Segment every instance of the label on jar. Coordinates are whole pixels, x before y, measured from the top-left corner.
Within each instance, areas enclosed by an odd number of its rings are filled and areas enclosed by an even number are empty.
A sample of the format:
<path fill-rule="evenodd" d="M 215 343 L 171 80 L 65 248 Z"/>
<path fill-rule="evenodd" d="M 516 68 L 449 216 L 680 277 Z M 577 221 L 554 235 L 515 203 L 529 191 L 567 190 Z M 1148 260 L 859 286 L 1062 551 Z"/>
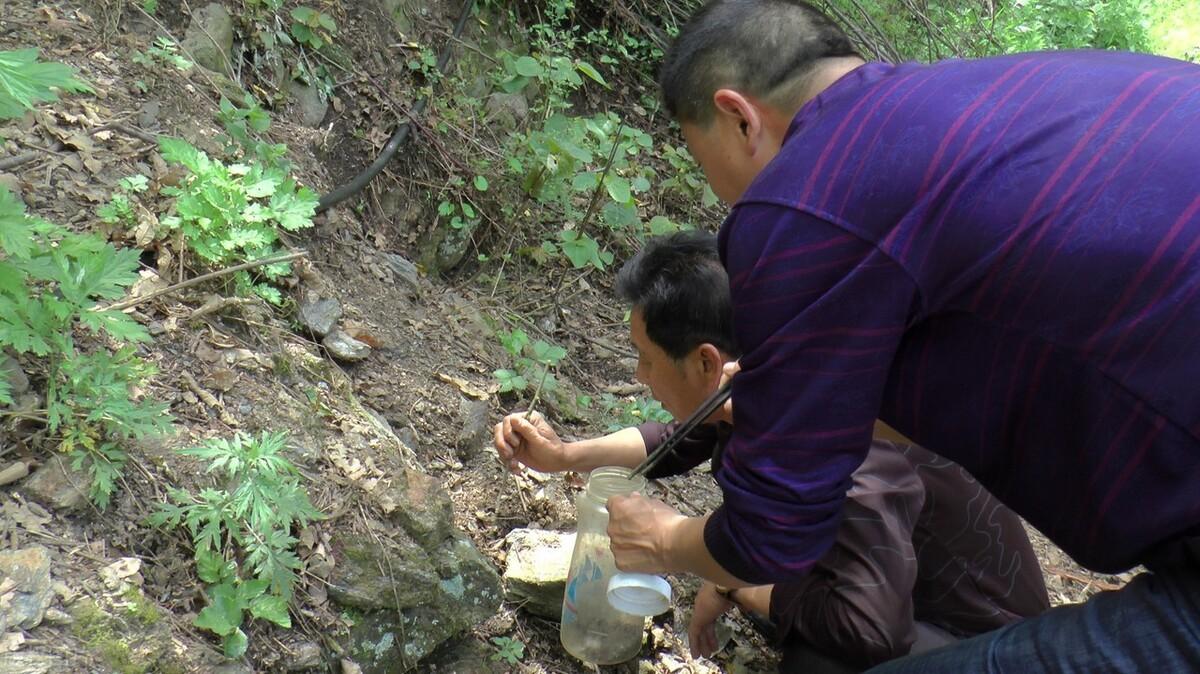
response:
<path fill-rule="evenodd" d="M 585 557 L 577 572 L 569 581 L 566 589 L 562 622 L 566 624 L 573 623 L 577 616 L 576 602 L 580 587 L 599 580 L 604 576 L 601 567 L 593 561 L 589 555 Z"/>

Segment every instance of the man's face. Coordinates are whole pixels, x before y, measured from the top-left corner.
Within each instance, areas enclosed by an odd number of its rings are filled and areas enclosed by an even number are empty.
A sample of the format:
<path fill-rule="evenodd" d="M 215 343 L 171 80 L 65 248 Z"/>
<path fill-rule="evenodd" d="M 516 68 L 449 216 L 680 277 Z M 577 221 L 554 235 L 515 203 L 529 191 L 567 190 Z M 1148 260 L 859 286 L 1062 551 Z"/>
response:
<path fill-rule="evenodd" d="M 681 123 L 682 134 L 688 149 L 703 171 L 710 186 L 717 197 L 727 204 L 734 204 L 746 190 L 753 176 L 745 176 L 745 169 L 736 142 L 736 138 L 729 138 L 728 130 L 721 120 L 717 120 L 705 127 L 698 124 Z"/>
<path fill-rule="evenodd" d="M 717 381 L 706 379 L 698 349 L 679 360 L 672 357 L 648 337 L 641 309 L 633 308 L 630 320 L 631 339 L 638 353 L 637 380 L 650 388 L 652 396 L 662 404 L 663 408 L 677 419 L 685 419 L 715 390 Z"/>

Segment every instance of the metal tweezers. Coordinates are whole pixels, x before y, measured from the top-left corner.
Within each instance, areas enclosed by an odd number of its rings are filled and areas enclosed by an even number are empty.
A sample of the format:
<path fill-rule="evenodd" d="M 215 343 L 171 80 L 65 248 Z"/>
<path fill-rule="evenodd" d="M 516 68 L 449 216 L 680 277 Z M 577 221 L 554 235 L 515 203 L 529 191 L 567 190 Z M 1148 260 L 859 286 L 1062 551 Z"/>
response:
<path fill-rule="evenodd" d="M 641 476 L 656 466 L 693 430 L 704 422 L 708 417 L 725 403 L 732 394 L 729 381 L 708 398 L 684 421 L 679 425 L 674 433 L 664 441 L 640 464 L 633 471 L 631 476 Z"/>

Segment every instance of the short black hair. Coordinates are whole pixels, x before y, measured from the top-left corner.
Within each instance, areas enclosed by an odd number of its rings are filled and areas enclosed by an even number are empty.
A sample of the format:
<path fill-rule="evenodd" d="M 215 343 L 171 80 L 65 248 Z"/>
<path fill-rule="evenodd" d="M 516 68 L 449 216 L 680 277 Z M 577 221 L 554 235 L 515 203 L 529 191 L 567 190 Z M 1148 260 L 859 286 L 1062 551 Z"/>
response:
<path fill-rule="evenodd" d="M 659 73 L 659 82 L 666 109 L 677 121 L 707 126 L 715 113 L 711 97 L 720 88 L 729 88 L 761 98 L 781 107 L 791 104 L 819 59 L 858 55 L 845 33 L 825 14 L 802 0 L 711 0 L 693 15 L 683 28 L 666 55 Z"/>
<path fill-rule="evenodd" d="M 674 359 L 683 358 L 701 344 L 710 343 L 729 355 L 738 356 L 732 326 L 732 307 L 727 275 L 719 259 L 716 235 L 698 230 L 680 232 L 650 239 L 641 250 L 622 267 L 616 278 L 616 294 L 642 312 L 648 337 Z"/>

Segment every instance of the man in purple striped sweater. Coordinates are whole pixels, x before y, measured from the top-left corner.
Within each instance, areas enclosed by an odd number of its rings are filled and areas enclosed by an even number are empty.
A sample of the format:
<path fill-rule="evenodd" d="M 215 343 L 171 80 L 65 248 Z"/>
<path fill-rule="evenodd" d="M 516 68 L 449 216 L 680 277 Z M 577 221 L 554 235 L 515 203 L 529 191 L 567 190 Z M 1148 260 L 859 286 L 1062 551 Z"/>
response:
<path fill-rule="evenodd" d="M 690 571 L 725 585 L 777 582 L 805 576 L 833 541 L 850 476 L 867 452 L 875 417 L 963 467 L 1086 567 L 1112 573 L 1140 563 L 1151 569 L 1124 588 L 939 650 L 883 665 L 885 672 L 1013 671 L 1031 665 L 1054 671 L 1188 671 L 1200 666 L 1200 257 L 1200 66 L 1151 56 L 1106 52 L 1037 53 L 927 65 L 864 63 L 829 19 L 796 0 L 716 0 L 699 11 L 674 44 L 659 75 L 665 101 L 718 196 L 734 206 L 720 233 L 722 259 L 729 274 L 742 371 L 734 378 L 734 428 L 719 477 L 725 504 L 706 518 L 687 518 L 646 497 L 619 497 L 610 502 L 612 542 L 620 567 L 653 572 Z"/>

